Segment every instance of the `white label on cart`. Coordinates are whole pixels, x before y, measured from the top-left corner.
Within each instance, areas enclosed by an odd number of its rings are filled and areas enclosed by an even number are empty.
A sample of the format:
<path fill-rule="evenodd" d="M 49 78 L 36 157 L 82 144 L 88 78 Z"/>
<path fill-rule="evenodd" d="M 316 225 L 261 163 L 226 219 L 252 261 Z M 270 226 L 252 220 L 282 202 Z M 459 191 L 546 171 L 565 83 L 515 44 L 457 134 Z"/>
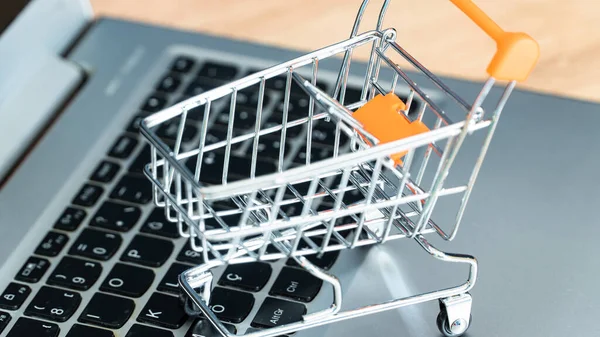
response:
<path fill-rule="evenodd" d="M 280 318 L 284 312 L 282 309 L 276 309 L 278 310 L 274 311 L 273 315 L 270 321 L 272 324 L 277 325 Z"/>

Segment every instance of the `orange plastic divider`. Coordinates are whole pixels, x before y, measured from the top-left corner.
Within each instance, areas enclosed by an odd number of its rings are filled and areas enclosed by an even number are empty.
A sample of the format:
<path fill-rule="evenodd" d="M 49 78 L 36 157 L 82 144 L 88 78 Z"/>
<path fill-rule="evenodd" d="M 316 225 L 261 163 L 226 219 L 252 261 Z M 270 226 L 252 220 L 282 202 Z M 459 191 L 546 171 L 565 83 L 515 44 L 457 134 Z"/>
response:
<path fill-rule="evenodd" d="M 362 124 L 364 129 L 379 140 L 380 145 L 429 131 L 429 128 L 419 120 L 411 122 L 401 111 L 406 109 L 406 105 L 399 97 L 392 93 L 384 95 L 379 94 L 353 113 L 353 117 Z M 408 151 L 404 151 L 393 154 L 391 157 L 397 165 L 402 163 L 401 158 L 405 156 Z"/>

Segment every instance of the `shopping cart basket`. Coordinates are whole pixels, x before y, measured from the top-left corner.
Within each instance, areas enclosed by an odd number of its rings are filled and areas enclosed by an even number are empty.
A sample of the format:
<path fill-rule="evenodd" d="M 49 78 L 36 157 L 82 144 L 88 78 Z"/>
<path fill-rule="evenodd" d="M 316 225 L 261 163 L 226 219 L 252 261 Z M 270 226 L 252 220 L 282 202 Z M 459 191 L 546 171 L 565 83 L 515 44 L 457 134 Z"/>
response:
<path fill-rule="evenodd" d="M 451 0 L 497 42 L 498 50 L 488 68 L 489 77 L 473 104 L 469 104 L 430 72 L 397 43 L 395 30 L 381 28 L 389 0 L 384 1 L 375 30 L 358 34 L 359 25 L 368 3 L 364 0 L 360 8 L 349 39 L 253 74 L 193 97 L 146 118 L 141 124 L 141 131 L 151 144 L 151 162 L 144 171 L 153 184 L 155 203 L 164 208 L 167 219 L 177 223 L 180 235 L 189 238 L 191 247 L 202 256 L 204 263 L 183 273 L 179 279 L 188 312 L 204 315 L 223 336 L 232 336 L 209 306 L 214 268 L 225 265 L 288 258 L 294 259 L 301 267 L 333 287 L 333 303 L 326 309 L 305 314 L 301 321 L 247 333 L 246 336 L 275 336 L 355 317 L 437 299 L 441 309 L 437 322 L 439 330 L 446 336 L 458 336 L 465 332 L 470 323 L 471 297 L 468 292 L 476 282 L 477 262 L 473 256 L 444 253 L 430 244 L 424 236 L 435 233 L 446 240 L 452 240 L 457 233 L 465 208 L 503 108 L 517 81 L 524 81 L 538 60 L 538 44 L 526 34 L 505 32 L 469 0 Z M 309 262 L 306 256 L 386 242 L 410 237 L 436 259 L 470 265 L 468 280 L 459 286 L 415 295 L 341 312 L 342 288 L 339 279 Z M 345 98 L 353 55 L 360 48 L 370 49 L 370 57 L 362 79 L 362 92 L 350 102 Z M 451 179 L 449 172 L 467 138 L 480 142 L 480 150 L 466 179 Z M 264 116 L 266 84 L 275 79 L 282 80 L 284 92 L 281 108 L 269 116 Z M 451 197 L 458 197 L 456 218 L 444 227 L 431 220 L 435 205 Z M 340 66 L 335 87 L 328 93 L 318 87 L 319 64 L 338 59 Z M 315 161 L 314 154 L 321 149 L 312 142 L 320 131 L 316 127 L 328 127 L 334 134 L 332 151 L 327 159 Z M 280 143 L 277 166 L 265 173 L 260 152 L 261 139 Z M 455 103 L 462 113 L 456 118 L 441 110 L 437 97 L 430 97 L 423 88 L 428 85 L 440 88 L 445 100 Z M 255 117 L 241 116 L 237 111 L 238 97 L 253 90 L 257 91 Z M 507 83 L 498 103 L 486 117 L 484 100 L 497 79 Z M 198 143 L 187 144 L 188 115 L 192 112 L 203 115 Z M 215 107 L 224 107 L 226 131 L 221 137 L 207 136 L 209 127 L 215 120 Z M 155 129 L 168 124 L 177 126 L 177 137 L 173 143 L 162 141 Z M 394 59 L 403 58 L 428 84 L 421 86 Z M 289 114 L 292 95 L 304 95 L 304 113 Z M 290 153 L 302 153 L 302 163 L 290 161 Z M 402 89 L 410 93 L 401 100 L 394 94 Z M 243 163 L 235 159 L 243 152 L 250 159 Z M 217 179 L 205 180 L 207 173 L 219 172 Z M 285 211 L 290 204 L 297 206 L 294 215 Z M 250 120 L 251 131 L 239 131 L 240 124 L 248 126 Z M 236 174 L 229 173 L 234 166 Z"/>

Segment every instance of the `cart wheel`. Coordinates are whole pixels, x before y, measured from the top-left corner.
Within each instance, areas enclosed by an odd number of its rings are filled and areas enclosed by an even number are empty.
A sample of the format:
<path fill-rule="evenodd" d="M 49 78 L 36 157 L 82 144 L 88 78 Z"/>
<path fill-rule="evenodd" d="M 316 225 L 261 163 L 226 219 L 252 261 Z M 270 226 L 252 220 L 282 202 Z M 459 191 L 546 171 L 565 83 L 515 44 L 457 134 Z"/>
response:
<path fill-rule="evenodd" d="M 460 320 L 459 320 L 453 324 L 456 332 L 453 332 L 450 327 L 450 324 L 448 324 L 448 318 L 446 310 L 441 310 L 437 317 L 436 323 L 439 330 L 444 336 L 449 337 L 455 337 L 463 335 L 469 327 L 472 321 L 472 317 L 470 314 L 469 323 L 462 323 L 467 325 L 466 327 L 462 326 Z"/>

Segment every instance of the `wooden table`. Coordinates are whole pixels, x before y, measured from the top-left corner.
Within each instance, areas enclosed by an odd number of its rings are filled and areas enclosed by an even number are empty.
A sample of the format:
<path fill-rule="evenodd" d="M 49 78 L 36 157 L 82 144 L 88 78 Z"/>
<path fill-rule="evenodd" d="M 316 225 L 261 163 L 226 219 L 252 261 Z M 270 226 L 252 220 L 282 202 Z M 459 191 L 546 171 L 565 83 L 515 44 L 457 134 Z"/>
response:
<path fill-rule="evenodd" d="M 304 50 L 313 50 L 348 37 L 360 0 L 111 0 L 91 0 L 96 15 L 116 17 L 245 40 Z M 523 86 L 544 92 L 591 100 L 600 101 L 600 0 L 476 0 L 477 4 L 507 30 L 522 30 L 536 38 L 541 47 L 542 56 L 535 71 Z M 443 0 L 393 1 L 388 12 L 385 26 L 398 29 L 398 42 L 435 73 L 474 79 L 486 78 L 485 68 L 494 51 L 494 43 L 449 2 Z M 366 30 L 374 27 L 380 1 L 374 0 L 363 26 Z"/>

